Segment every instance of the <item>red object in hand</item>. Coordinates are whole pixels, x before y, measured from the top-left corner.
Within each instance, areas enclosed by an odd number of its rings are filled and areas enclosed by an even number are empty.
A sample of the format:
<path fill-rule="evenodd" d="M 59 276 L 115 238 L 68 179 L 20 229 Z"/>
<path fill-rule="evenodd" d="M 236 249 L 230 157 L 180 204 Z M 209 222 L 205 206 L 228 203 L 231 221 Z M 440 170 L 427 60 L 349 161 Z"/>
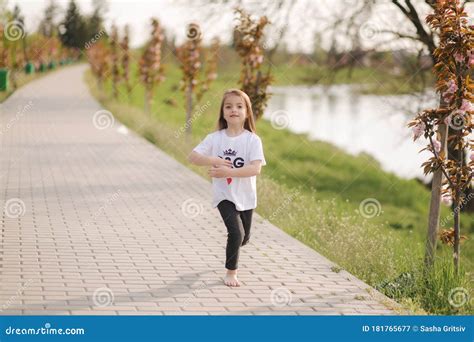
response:
<path fill-rule="evenodd" d="M 232 178 L 226 178 L 228 186 L 232 181 Z"/>

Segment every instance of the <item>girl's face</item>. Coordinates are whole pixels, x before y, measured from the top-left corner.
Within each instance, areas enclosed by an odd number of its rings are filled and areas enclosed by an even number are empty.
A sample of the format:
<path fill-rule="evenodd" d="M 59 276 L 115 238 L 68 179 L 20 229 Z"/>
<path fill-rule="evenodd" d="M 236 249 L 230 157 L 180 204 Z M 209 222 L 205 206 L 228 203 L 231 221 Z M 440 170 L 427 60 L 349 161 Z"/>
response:
<path fill-rule="evenodd" d="M 224 99 L 223 114 L 224 118 L 229 126 L 242 126 L 243 128 L 247 113 L 245 103 L 243 99 L 239 95 L 230 94 Z"/>

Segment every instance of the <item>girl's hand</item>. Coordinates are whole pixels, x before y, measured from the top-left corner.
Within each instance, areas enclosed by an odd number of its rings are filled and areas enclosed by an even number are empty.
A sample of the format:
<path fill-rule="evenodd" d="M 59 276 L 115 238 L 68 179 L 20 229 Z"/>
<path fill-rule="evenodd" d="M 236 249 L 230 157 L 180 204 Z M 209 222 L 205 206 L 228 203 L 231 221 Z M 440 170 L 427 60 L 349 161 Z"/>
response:
<path fill-rule="evenodd" d="M 219 166 L 223 166 L 232 167 L 232 162 L 229 160 L 228 160 L 221 158 L 217 157 L 213 157 L 212 162 L 212 164 L 214 167 Z"/>
<path fill-rule="evenodd" d="M 218 165 L 217 167 L 215 166 L 209 169 L 208 173 L 210 177 L 215 178 L 221 178 L 230 177 L 231 175 L 232 168 L 228 167 L 230 166 L 222 165 Z"/>

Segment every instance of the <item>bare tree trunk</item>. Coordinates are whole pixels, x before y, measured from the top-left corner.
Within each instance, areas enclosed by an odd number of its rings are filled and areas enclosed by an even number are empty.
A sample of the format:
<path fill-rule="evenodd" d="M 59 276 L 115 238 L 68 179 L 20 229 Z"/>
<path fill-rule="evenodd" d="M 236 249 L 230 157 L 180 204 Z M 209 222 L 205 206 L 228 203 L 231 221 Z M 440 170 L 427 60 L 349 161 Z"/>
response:
<path fill-rule="evenodd" d="M 460 207 L 460 198 L 461 192 L 457 191 L 455 199 L 456 203 L 454 211 L 454 236 L 453 255 L 453 259 L 455 271 L 455 274 L 458 275 L 459 273 L 460 251 L 460 213 L 459 215 Z"/>
<path fill-rule="evenodd" d="M 430 206 L 429 215 L 428 230 L 425 255 L 425 268 L 430 269 L 434 263 L 434 258 L 438 236 L 439 221 L 440 213 L 441 187 L 442 189 L 443 174 L 441 168 L 438 168 L 433 175 Z M 447 146 L 447 139 L 448 127 L 444 124 L 440 124 L 438 130 L 440 135 L 441 149 L 446 156 Z"/>
<path fill-rule="evenodd" d="M 145 112 L 149 115 L 150 115 L 151 109 L 151 95 L 149 90 L 145 90 Z"/>
<path fill-rule="evenodd" d="M 255 94 L 259 95 L 258 94 L 260 85 L 261 77 L 261 72 L 259 71 L 257 71 L 257 77 L 255 87 Z M 256 122 L 258 117 L 259 118 L 262 114 L 263 116 L 263 113 L 260 113 L 255 110 L 253 111 L 254 117 L 254 121 Z"/>
<path fill-rule="evenodd" d="M 465 192 L 459 189 L 457 189 L 454 195 L 455 202 L 454 215 L 454 235 L 453 254 L 453 258 L 455 273 L 457 275 L 459 274 L 460 254 L 460 213 L 461 209 L 464 204 L 464 198 Z M 462 168 L 465 164 L 465 156 L 462 150 L 457 150 L 456 157 L 457 163 L 459 168 Z M 459 184 L 461 176 L 458 174 L 456 182 Z"/>
<path fill-rule="evenodd" d="M 186 124 L 185 126 L 186 138 L 188 141 L 192 131 L 191 123 L 192 124 L 191 120 L 192 108 L 192 89 L 191 84 L 189 84 L 186 90 Z"/>
<path fill-rule="evenodd" d="M 12 67 L 11 75 L 12 85 L 13 89 L 17 89 L 18 88 L 17 75 L 18 73 L 16 68 L 14 67 Z"/>

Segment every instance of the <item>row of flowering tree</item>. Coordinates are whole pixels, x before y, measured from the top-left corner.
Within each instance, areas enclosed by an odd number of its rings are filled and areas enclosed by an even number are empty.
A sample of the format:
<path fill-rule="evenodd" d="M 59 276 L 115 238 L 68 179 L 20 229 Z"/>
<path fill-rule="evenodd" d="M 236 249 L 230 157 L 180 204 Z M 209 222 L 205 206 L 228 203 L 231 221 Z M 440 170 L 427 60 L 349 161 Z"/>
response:
<path fill-rule="evenodd" d="M 133 89 L 130 78 L 130 65 L 133 57 L 129 45 L 129 27 L 125 26 L 122 37 L 120 37 L 118 28 L 113 24 L 109 36 L 99 39 L 95 42 L 87 46 L 87 54 L 91 69 L 98 82 L 98 86 L 102 89 L 104 83 L 107 79 L 111 79 L 113 96 L 117 99 L 120 87 L 123 84 L 129 97 Z M 152 17 L 151 23 L 152 29 L 151 34 L 151 38 L 146 44 L 142 54 L 138 60 L 138 64 L 137 77 L 145 90 L 144 108 L 147 113 L 150 112 L 153 99 L 154 91 L 159 84 L 164 81 L 164 70 L 161 62 L 162 50 L 162 45 L 164 38 L 163 31 L 158 20 Z"/>
<path fill-rule="evenodd" d="M 190 23 L 186 31 L 186 40 L 172 51 L 176 55 L 182 74 L 179 88 L 184 92 L 185 114 L 185 128 L 186 136 L 191 135 L 193 119 L 192 113 L 210 87 L 212 83 L 217 77 L 220 41 L 215 37 L 211 42 L 210 46 L 205 49 L 202 45 L 202 34 L 200 26 L 196 23 Z M 269 71 L 264 74 L 261 70 L 264 59 L 264 50 L 262 46 L 263 30 L 268 23 L 267 17 L 263 17 L 255 20 L 242 9 L 236 9 L 238 23 L 234 28 L 234 46 L 241 60 L 240 88 L 248 94 L 251 99 L 256 119 L 262 115 L 268 99 L 267 89 L 272 79 Z M 87 52 L 92 70 L 96 77 L 100 88 L 106 79 L 111 79 L 113 94 L 117 98 L 120 84 L 125 84 L 128 94 L 132 89 L 130 82 L 130 65 L 131 55 L 129 47 L 129 34 L 127 28 L 122 39 L 119 38 L 118 29 L 113 25 L 109 36 L 96 42 L 87 48 Z M 137 75 L 140 83 L 145 89 L 144 107 L 146 112 L 150 112 L 156 89 L 165 79 L 165 71 L 163 65 L 164 33 L 162 27 L 157 19 L 151 18 L 151 36 L 138 59 L 138 68 Z"/>
<path fill-rule="evenodd" d="M 79 51 L 62 46 L 60 41 L 57 36 L 46 37 L 39 33 L 27 35 L 22 22 L 11 18 L 3 23 L 0 22 L 0 72 L 2 79 L 0 90 L 8 90 L 9 81 L 11 81 L 13 88 L 17 88 L 17 81 L 20 76 L 25 73 L 29 74 L 35 71 L 45 71 L 49 69 L 53 69 L 59 64 L 65 64 L 79 57 Z"/>
<path fill-rule="evenodd" d="M 437 240 L 439 238 L 444 242 L 453 247 L 453 260 L 456 273 L 459 273 L 460 255 L 460 242 L 466 238 L 460 234 L 460 212 L 462 205 L 473 198 L 465 198 L 465 189 L 472 184 L 474 171 L 474 143 L 472 139 L 474 120 L 472 103 L 474 86 L 471 77 L 474 60 L 474 41 L 473 26 L 470 26 L 464 7 L 456 0 L 440 0 L 436 2 L 435 12 L 427 17 L 427 23 L 439 33 L 439 45 L 435 51 L 436 63 L 433 68 L 437 78 L 436 90 L 440 93 L 440 100 L 438 108 L 423 110 L 409 125 L 413 130 L 415 140 L 422 136 L 428 139 L 428 145 L 425 149 L 431 152 L 432 156 L 423 164 L 425 174 L 432 173 L 433 177 L 427 241 L 426 245 L 425 262 L 428 269 L 433 266 Z M 454 224 L 452 228 L 438 232 L 440 205 L 441 201 L 451 203 Z M 448 153 L 449 146 L 453 153 Z"/>

